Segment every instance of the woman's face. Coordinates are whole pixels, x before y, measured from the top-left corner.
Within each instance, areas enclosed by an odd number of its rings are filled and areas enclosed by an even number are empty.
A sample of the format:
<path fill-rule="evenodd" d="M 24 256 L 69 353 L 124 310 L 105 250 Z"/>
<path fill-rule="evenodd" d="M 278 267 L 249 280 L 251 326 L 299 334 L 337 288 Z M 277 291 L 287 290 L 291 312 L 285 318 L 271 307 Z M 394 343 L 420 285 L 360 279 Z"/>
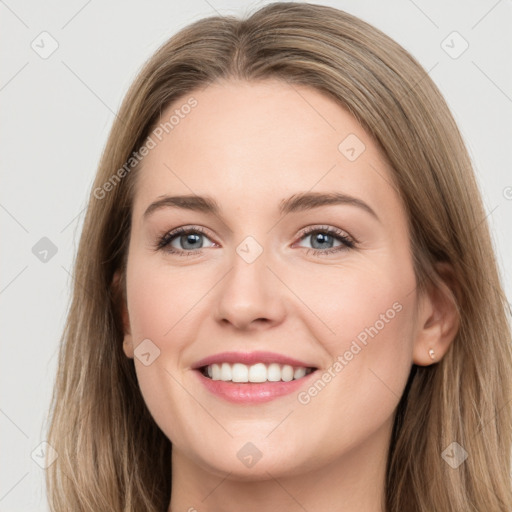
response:
<path fill-rule="evenodd" d="M 389 168 L 375 143 L 349 113 L 332 100 L 314 89 L 273 81 L 253 83 L 231 81 L 213 84 L 175 102 L 162 115 L 163 124 L 176 115 L 166 128 L 155 131 L 137 183 L 128 256 L 125 355 L 133 357 L 141 392 L 157 424 L 173 444 L 173 456 L 221 476 L 230 473 L 240 478 L 265 478 L 269 475 L 296 474 L 344 460 L 356 466 L 365 452 L 384 460 L 394 414 L 413 362 L 420 363 L 421 317 L 411 254 L 406 216 L 393 183 Z"/>

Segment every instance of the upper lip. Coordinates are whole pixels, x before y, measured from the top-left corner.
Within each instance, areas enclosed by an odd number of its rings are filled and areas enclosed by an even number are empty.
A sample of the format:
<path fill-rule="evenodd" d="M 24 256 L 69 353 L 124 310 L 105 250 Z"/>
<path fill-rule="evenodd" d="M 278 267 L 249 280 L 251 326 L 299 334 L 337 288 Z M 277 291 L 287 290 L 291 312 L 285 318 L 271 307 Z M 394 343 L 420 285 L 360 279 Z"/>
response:
<path fill-rule="evenodd" d="M 232 352 L 224 352 L 212 355 L 204 358 L 192 365 L 192 369 L 197 369 L 214 364 L 227 363 L 242 363 L 248 365 L 252 365 L 258 363 L 267 363 L 265 364 L 276 363 L 297 367 L 314 368 L 315 366 L 306 362 L 295 359 L 281 354 L 265 351 L 241 352 Z"/>

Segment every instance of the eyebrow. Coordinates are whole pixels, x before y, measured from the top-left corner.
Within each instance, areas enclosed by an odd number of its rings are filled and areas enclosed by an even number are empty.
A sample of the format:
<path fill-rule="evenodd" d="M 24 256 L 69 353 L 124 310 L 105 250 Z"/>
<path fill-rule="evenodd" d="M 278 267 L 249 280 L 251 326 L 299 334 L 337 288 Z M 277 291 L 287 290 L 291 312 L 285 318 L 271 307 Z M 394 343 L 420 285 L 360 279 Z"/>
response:
<path fill-rule="evenodd" d="M 373 209 L 366 203 L 360 199 L 346 194 L 336 192 L 330 193 L 306 192 L 296 194 L 280 202 L 279 211 L 282 215 L 295 212 L 309 210 L 323 206 L 334 205 L 348 205 L 355 206 L 365 211 L 378 220 L 380 219 Z M 154 202 L 149 205 L 143 215 L 145 219 L 154 212 L 161 209 L 170 207 L 212 214 L 220 217 L 220 208 L 217 202 L 212 197 L 208 196 L 188 195 L 172 196 L 165 195 L 160 197 Z"/>

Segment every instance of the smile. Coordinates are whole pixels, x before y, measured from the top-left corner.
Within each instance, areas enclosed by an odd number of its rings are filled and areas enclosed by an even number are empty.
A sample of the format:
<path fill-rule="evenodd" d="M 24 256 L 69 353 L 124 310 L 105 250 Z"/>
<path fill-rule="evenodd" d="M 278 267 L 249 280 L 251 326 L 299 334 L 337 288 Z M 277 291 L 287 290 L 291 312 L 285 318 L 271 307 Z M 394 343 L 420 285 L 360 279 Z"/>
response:
<path fill-rule="evenodd" d="M 289 382 L 293 380 L 297 380 L 311 373 L 315 369 L 302 366 L 296 367 L 289 365 L 283 365 L 276 363 L 267 364 L 263 363 L 257 363 L 250 366 L 242 363 L 230 363 L 224 362 L 220 364 L 214 364 L 202 367 L 200 370 L 204 376 L 214 380 L 220 380 L 226 382 L 245 383 L 249 382 L 253 383 L 274 382 Z"/>
<path fill-rule="evenodd" d="M 279 354 L 259 351 L 250 353 L 238 352 L 225 352 L 208 357 L 197 362 L 192 368 L 202 384 L 210 393 L 229 402 L 243 404 L 251 404 L 265 402 L 299 391 L 318 368 L 308 363 Z"/>

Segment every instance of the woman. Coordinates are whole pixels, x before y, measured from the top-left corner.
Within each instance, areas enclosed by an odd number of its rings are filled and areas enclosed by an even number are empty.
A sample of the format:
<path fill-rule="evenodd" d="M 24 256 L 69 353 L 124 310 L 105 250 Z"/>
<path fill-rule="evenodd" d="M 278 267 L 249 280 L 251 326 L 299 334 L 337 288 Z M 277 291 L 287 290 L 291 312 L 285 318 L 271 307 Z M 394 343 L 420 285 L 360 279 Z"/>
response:
<path fill-rule="evenodd" d="M 216 16 L 189 25 L 163 45 L 142 69 L 123 102 L 104 151 L 90 199 L 75 267 L 75 291 L 63 339 L 48 440 L 60 456 L 48 471 L 48 492 L 52 510 L 219 510 L 468 511 L 511 511 L 511 357 L 505 298 L 501 288 L 484 213 L 467 151 L 443 97 L 423 69 L 405 50 L 375 28 L 337 9 L 307 4 L 277 3 L 265 6 L 245 20 Z"/>

